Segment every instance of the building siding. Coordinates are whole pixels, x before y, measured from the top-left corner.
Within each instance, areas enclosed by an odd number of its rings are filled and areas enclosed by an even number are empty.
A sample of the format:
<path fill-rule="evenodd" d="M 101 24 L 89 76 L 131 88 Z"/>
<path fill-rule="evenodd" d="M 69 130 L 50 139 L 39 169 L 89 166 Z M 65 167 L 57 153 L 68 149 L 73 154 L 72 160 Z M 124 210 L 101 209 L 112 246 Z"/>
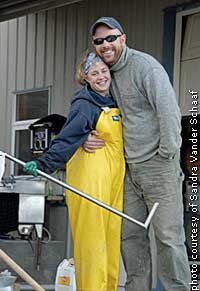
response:
<path fill-rule="evenodd" d="M 6 113 L 7 102 L 8 84 L 8 66 L 7 62 L 8 58 L 8 25 L 7 23 L 3 23 L 0 27 L 0 46 L 1 48 L 0 53 L 1 51 L 0 58 L 0 125 L 1 123 L 0 129 L 1 143 L 0 147 L 5 143 L 6 137 L 6 122 L 7 118 Z"/>
<path fill-rule="evenodd" d="M 46 87 L 51 87 L 51 113 L 56 113 L 66 115 L 68 111 L 70 102 L 70 98 L 78 87 L 75 78 L 76 65 L 85 49 L 91 46 L 91 38 L 88 32 L 92 23 L 99 17 L 103 15 L 108 16 L 113 16 L 120 20 L 127 35 L 127 41 L 128 45 L 151 54 L 162 62 L 163 24 L 164 9 L 172 6 L 197 2 L 190 0 L 151 0 L 153 1 L 145 0 L 85 0 L 81 2 L 28 15 L 0 23 L 0 138 L 0 149 L 11 152 L 12 130 L 12 121 L 14 92 L 21 90 L 25 90 Z M 71 250 L 71 245 L 68 240 L 68 254 Z M 54 252 L 52 256 L 55 262 L 55 256 Z M 156 281 L 154 277 L 154 286 L 156 285 Z"/>
<path fill-rule="evenodd" d="M 121 0 L 117 1 L 111 0 L 87 0 L 62 7 L 23 16 L 19 18 L 0 23 L 0 124 L 5 126 L 0 126 L 0 136 L 3 137 L 0 141 L 0 148 L 10 152 L 11 150 L 11 139 L 13 92 L 20 90 L 46 87 L 51 86 L 51 113 L 57 113 L 66 115 L 69 109 L 70 97 L 78 87 L 75 78 L 75 73 L 76 65 L 86 48 L 91 47 L 89 31 L 90 25 L 99 17 L 103 15 L 109 16 L 113 16 L 120 20 L 126 32 L 128 45 L 140 50 L 150 53 L 162 62 L 163 9 L 170 6 L 180 5 L 183 1 L 167 0 L 163 1 L 159 0 L 150 1 L 146 0 Z M 196 1 L 184 1 L 192 3 Z"/>

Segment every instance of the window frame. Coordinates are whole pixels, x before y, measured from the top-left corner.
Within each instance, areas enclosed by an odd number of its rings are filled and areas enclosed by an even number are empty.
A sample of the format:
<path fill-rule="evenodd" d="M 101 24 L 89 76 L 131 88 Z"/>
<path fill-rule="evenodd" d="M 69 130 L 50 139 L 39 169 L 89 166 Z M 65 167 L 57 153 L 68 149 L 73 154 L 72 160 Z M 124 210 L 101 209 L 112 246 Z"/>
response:
<path fill-rule="evenodd" d="M 47 91 L 48 93 L 48 109 L 47 107 L 48 114 L 47 112 L 48 116 L 51 112 L 51 101 L 52 97 L 51 95 L 52 91 L 52 87 L 50 86 L 47 87 L 35 88 L 21 90 L 17 90 L 13 92 L 12 91 L 13 96 L 12 113 L 12 118 L 11 141 L 11 154 L 15 156 L 15 142 L 16 132 L 19 131 L 24 130 L 28 130 L 29 126 L 36 121 L 39 120 L 39 117 L 35 119 L 29 119 L 20 121 L 16 121 L 16 105 L 17 95 L 28 93 L 39 92 L 43 91 Z M 14 175 L 14 163 L 11 163 L 10 171 L 11 175 Z"/>

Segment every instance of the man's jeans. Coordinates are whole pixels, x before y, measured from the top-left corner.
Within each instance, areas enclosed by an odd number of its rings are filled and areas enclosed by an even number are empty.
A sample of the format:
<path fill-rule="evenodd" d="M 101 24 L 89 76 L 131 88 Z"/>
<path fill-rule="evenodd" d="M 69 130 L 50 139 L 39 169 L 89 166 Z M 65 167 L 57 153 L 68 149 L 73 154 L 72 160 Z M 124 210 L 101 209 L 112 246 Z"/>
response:
<path fill-rule="evenodd" d="M 141 222 L 145 221 L 149 211 L 155 202 L 159 202 L 159 206 L 154 215 L 152 222 L 155 234 L 158 256 L 158 273 L 163 291 L 190 291 L 189 283 L 191 282 L 190 272 L 186 250 L 184 243 L 185 239 L 183 224 L 183 213 L 182 190 L 183 173 L 180 168 L 178 158 L 170 159 L 165 159 L 158 154 L 149 160 L 138 164 L 128 164 L 127 167 L 125 183 L 124 212 Z M 124 219 L 122 227 L 122 254 L 127 275 L 126 291 L 151 291 L 151 259 L 148 232 L 139 226 Z"/>

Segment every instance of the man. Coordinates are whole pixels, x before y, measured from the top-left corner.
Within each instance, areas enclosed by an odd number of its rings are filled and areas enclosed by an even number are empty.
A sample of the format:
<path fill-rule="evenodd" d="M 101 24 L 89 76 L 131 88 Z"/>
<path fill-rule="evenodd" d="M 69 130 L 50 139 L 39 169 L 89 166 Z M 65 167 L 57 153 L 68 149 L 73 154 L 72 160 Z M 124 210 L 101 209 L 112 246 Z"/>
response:
<path fill-rule="evenodd" d="M 91 28 L 94 48 L 99 55 L 110 67 L 112 75 L 112 84 L 111 89 L 121 111 L 123 123 L 125 157 L 127 163 L 124 198 L 124 211 L 129 215 L 144 222 L 153 204 L 158 201 L 159 205 L 152 222 L 156 239 L 158 259 L 158 273 L 163 291 L 190 291 L 190 273 L 186 250 L 184 243 L 185 239 L 183 225 L 182 181 L 183 177 L 179 162 L 179 154 L 181 143 L 181 133 L 180 114 L 175 95 L 166 72 L 159 62 L 149 55 L 126 47 L 126 37 L 122 28 L 118 21 L 111 17 L 102 17 L 95 22 Z M 151 291 L 151 259 L 148 232 L 137 225 L 124 220 L 122 230 L 122 254 L 127 275 L 126 291 Z M 99 134 L 94 131 L 94 135 L 89 137 L 83 147 L 88 151 L 93 152 L 95 148 L 103 146 L 103 141 L 93 137 Z"/>

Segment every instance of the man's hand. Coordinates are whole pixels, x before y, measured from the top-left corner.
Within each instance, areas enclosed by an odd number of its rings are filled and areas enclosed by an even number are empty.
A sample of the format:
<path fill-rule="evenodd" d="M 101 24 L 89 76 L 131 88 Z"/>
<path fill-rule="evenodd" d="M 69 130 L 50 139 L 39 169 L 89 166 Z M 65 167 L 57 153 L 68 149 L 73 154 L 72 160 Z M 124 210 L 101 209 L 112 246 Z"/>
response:
<path fill-rule="evenodd" d="M 85 151 L 89 153 L 94 153 L 96 148 L 97 149 L 102 148 L 105 144 L 104 140 L 98 138 L 99 134 L 96 130 L 92 130 L 90 134 L 87 139 L 83 144 L 82 146 Z"/>

